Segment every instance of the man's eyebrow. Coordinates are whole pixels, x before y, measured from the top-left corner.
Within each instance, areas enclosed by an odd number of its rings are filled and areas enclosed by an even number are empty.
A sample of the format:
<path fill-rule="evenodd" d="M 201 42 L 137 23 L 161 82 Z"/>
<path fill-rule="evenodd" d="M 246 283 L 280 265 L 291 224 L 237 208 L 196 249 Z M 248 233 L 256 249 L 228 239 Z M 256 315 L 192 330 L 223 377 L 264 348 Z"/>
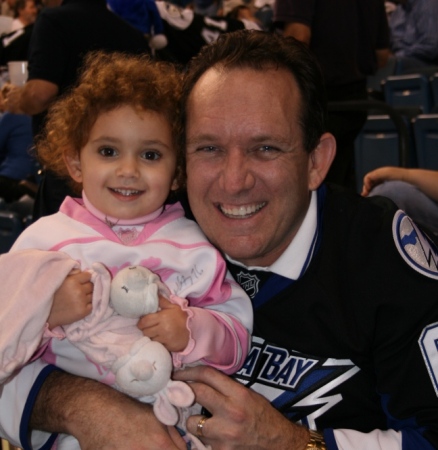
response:
<path fill-rule="evenodd" d="M 197 135 L 191 138 L 187 138 L 186 141 L 187 143 L 194 144 L 202 143 L 206 141 L 213 141 L 218 139 L 219 138 L 215 135 L 211 134 L 199 134 L 201 135 Z"/>

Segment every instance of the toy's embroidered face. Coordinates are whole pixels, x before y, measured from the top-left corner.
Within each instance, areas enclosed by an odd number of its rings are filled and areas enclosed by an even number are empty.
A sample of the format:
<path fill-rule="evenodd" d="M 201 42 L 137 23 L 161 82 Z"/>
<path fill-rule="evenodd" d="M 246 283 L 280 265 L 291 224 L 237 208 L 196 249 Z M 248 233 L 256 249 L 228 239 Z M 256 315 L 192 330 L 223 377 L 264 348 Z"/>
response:
<path fill-rule="evenodd" d="M 117 313 L 125 317 L 134 318 L 138 318 L 144 315 L 158 310 L 158 288 L 157 284 L 160 281 L 158 276 L 146 268 L 141 266 L 132 266 L 123 269 L 117 273 L 112 282 L 110 295 L 111 301 L 111 305 Z"/>

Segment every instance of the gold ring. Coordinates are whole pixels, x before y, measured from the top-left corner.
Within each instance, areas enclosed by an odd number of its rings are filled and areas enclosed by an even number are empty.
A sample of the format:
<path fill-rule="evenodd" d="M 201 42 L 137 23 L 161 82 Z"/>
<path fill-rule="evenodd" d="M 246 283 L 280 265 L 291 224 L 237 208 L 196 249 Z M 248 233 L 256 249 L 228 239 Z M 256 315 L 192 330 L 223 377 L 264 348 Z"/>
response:
<path fill-rule="evenodd" d="M 197 436 L 201 438 L 204 437 L 203 432 L 203 427 L 208 418 L 206 416 L 202 416 L 197 425 L 197 430 L 196 432 Z"/>

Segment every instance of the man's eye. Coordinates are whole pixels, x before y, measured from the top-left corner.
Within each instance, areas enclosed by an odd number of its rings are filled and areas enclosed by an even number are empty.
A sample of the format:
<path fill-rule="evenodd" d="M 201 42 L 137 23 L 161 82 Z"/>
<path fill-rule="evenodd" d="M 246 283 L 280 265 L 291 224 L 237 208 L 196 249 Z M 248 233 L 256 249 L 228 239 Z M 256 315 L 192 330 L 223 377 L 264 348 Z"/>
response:
<path fill-rule="evenodd" d="M 115 156 L 117 153 L 117 152 L 114 148 L 108 147 L 103 147 L 99 149 L 99 152 L 102 156 L 109 157 Z"/>
<path fill-rule="evenodd" d="M 148 151 L 143 153 L 143 158 L 147 160 L 158 160 L 161 156 L 159 152 L 153 151 Z"/>
<path fill-rule="evenodd" d="M 207 153 L 216 151 L 217 149 L 217 147 L 213 146 L 204 146 L 206 147 L 201 147 L 196 150 L 199 152 L 207 152 Z"/>
<path fill-rule="evenodd" d="M 277 149 L 271 146 L 268 145 L 264 145 L 259 148 L 259 151 L 264 152 L 272 152 L 277 151 Z"/>

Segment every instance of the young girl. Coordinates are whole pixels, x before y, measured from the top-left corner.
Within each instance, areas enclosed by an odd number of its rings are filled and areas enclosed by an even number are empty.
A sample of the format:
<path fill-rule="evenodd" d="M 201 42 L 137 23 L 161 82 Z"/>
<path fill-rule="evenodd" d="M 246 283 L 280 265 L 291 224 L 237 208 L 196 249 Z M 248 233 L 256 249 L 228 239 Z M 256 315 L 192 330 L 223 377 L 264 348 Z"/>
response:
<path fill-rule="evenodd" d="M 101 280 L 93 267 L 94 263 L 103 263 L 113 276 L 123 267 L 135 265 L 145 266 L 160 276 L 171 292 L 170 300 L 160 299 L 161 310 L 142 322 L 143 334 L 163 344 L 172 354 L 174 365 L 201 363 L 211 365 L 227 373 L 233 373 L 241 367 L 247 353 L 252 323 L 252 308 L 248 298 L 232 279 L 219 252 L 209 243 L 195 222 L 186 219 L 181 204 L 167 202 L 170 194 L 178 187 L 178 173 L 179 98 L 180 80 L 177 71 L 170 65 L 150 61 L 147 56 L 139 57 L 97 52 L 88 56 L 78 85 L 51 108 L 43 138 L 37 145 L 38 155 L 44 165 L 61 176 L 69 176 L 83 198 L 66 198 L 58 213 L 38 220 L 21 234 L 10 253 L 0 257 L 0 282 L 4 288 L 0 327 L 4 335 L 0 344 L 1 364 L 0 381 L 4 380 L 39 351 L 45 360 L 70 372 L 114 384 L 114 375 L 110 369 L 118 353 L 106 352 L 103 358 L 91 360 L 72 343 L 66 330 L 85 330 L 88 335 L 101 328 L 100 318 L 108 319 L 95 302 L 96 291 L 102 292 Z M 91 271 L 94 290 L 92 294 L 88 276 L 77 269 Z M 47 346 L 41 348 L 41 338 L 52 337 Z M 131 318 L 128 324 L 142 337 Z"/>

